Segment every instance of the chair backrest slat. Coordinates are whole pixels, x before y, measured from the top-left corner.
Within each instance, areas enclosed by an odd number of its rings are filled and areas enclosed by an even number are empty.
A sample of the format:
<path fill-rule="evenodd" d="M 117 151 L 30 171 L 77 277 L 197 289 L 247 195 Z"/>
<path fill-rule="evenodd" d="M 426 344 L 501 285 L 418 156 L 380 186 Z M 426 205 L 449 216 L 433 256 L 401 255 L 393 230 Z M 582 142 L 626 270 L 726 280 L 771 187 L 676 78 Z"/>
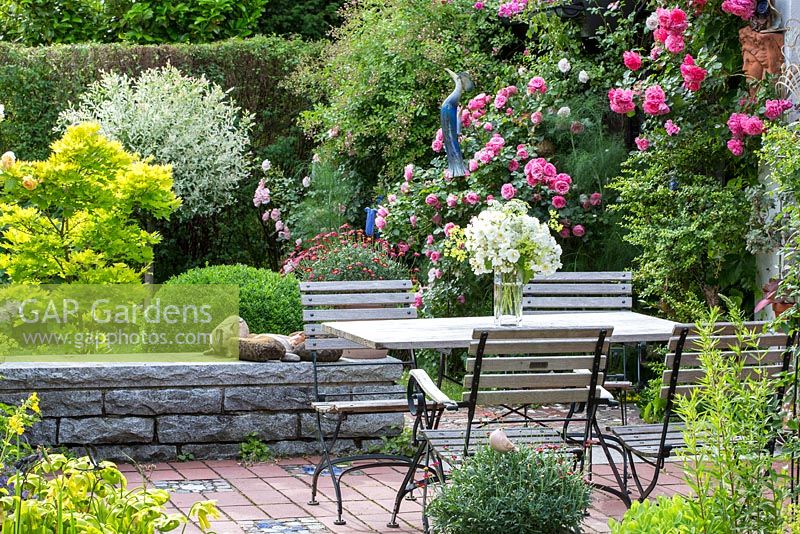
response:
<path fill-rule="evenodd" d="M 534 389 L 549 389 L 555 387 L 588 387 L 591 377 L 590 373 L 521 373 L 519 374 L 506 374 L 482 375 L 480 381 L 482 388 Z M 469 374 L 464 377 L 463 386 L 470 389 L 475 375 Z M 603 373 L 598 373 L 598 384 L 603 382 Z"/>
<path fill-rule="evenodd" d="M 487 358 L 482 360 L 482 371 L 491 372 L 526 372 L 534 369 L 542 371 L 566 371 L 576 369 L 591 369 L 593 362 L 593 354 L 584 356 L 560 356 L 532 357 L 520 356 L 512 358 Z M 466 373 L 472 373 L 475 367 L 476 358 L 467 358 Z M 605 369 L 606 355 L 600 359 L 600 369 Z M 604 349 L 604 354 L 608 353 Z"/>
<path fill-rule="evenodd" d="M 540 313 L 563 310 L 591 310 L 596 311 L 631 310 L 633 302 L 632 295 L 631 273 L 624 271 L 614 272 L 604 271 L 602 272 L 561 272 L 546 276 L 537 276 L 523 288 L 523 312 L 528 313 Z"/>
<path fill-rule="evenodd" d="M 409 319 L 416 318 L 416 309 L 410 307 L 408 308 L 369 308 L 347 309 L 316 309 L 303 311 L 303 320 L 309 322 L 342 321 L 375 320 L 404 319 Z"/>
<path fill-rule="evenodd" d="M 333 293 L 351 292 L 374 291 L 399 291 L 403 290 L 408 291 L 413 288 L 413 283 L 409 280 L 375 280 L 373 281 L 347 281 L 313 282 L 300 282 L 300 289 L 301 293 L 316 293 L 320 292 Z"/>

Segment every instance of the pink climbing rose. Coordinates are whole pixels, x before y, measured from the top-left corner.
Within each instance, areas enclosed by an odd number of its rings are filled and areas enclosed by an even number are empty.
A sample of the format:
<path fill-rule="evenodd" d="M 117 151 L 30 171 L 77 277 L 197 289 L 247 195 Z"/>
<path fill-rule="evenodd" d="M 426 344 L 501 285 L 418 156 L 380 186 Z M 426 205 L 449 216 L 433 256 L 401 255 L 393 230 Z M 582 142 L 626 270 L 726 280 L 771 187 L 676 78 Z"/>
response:
<path fill-rule="evenodd" d="M 633 101 L 633 91 L 629 89 L 614 88 L 609 90 L 608 95 L 611 110 L 620 114 L 626 114 L 635 111 L 635 105 Z"/>
<path fill-rule="evenodd" d="M 643 137 L 640 136 L 635 138 L 635 143 L 639 151 L 645 151 L 649 148 L 650 144 L 649 140 Z"/>
<path fill-rule="evenodd" d="M 667 120 L 665 124 L 665 128 L 668 135 L 671 136 L 677 135 L 680 131 L 681 129 L 671 120 Z"/>
<path fill-rule="evenodd" d="M 670 112 L 670 108 L 666 103 L 666 96 L 664 91 L 660 85 L 655 85 L 645 89 L 645 100 L 642 106 L 644 113 L 655 116 L 665 114 Z"/>
<path fill-rule="evenodd" d="M 443 142 L 443 133 L 441 128 L 438 129 L 435 137 L 432 143 L 431 147 L 434 152 L 438 153 L 442 151 L 444 147 Z"/>
<path fill-rule="evenodd" d="M 750 20 L 755 13 L 756 5 L 756 0 L 724 0 L 721 6 L 722 10 L 728 13 L 739 17 L 746 21 Z"/>
<path fill-rule="evenodd" d="M 742 155 L 744 151 L 744 144 L 742 140 L 737 138 L 733 138 L 727 141 L 727 147 L 733 155 L 737 156 L 737 157 Z"/>
<path fill-rule="evenodd" d="M 697 91 L 700 89 L 700 85 L 705 79 L 707 75 L 707 71 L 701 67 L 697 66 L 694 59 L 691 55 L 687 54 L 685 57 L 680 69 L 684 82 L 684 87 L 691 91 Z"/>
<path fill-rule="evenodd" d="M 778 120 L 784 112 L 793 108 L 792 101 L 782 99 L 780 100 L 767 100 L 765 105 L 766 109 L 765 113 L 765 117 L 770 120 Z"/>
<path fill-rule="evenodd" d="M 532 95 L 536 93 L 544 94 L 547 90 L 547 85 L 544 79 L 540 76 L 535 76 L 528 81 L 527 89 L 528 93 Z"/>
<path fill-rule="evenodd" d="M 501 188 L 501 193 L 502 197 L 506 200 L 510 200 L 516 196 L 517 191 L 513 184 L 509 183 L 505 183 Z"/>
<path fill-rule="evenodd" d="M 626 67 L 632 71 L 636 71 L 640 69 L 642 65 L 642 57 L 637 52 L 633 51 L 625 51 L 623 54 L 623 61 Z"/>

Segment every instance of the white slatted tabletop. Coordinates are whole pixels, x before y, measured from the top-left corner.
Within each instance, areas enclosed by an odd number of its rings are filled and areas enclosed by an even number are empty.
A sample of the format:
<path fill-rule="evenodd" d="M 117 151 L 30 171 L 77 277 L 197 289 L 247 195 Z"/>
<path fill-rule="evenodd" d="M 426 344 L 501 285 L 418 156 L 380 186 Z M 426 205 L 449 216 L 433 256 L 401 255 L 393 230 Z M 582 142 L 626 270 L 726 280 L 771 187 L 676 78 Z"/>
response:
<path fill-rule="evenodd" d="M 460 318 L 440 318 L 325 322 L 323 326 L 325 332 L 359 343 L 369 348 L 405 350 L 410 349 L 451 349 L 468 348 L 474 328 L 493 327 L 493 317 L 464 317 Z M 618 343 L 649 342 L 668 342 L 676 323 L 666 320 L 629 311 L 583 312 L 558 312 L 542 314 L 524 315 L 522 327 L 563 327 L 614 326 L 611 342 Z"/>

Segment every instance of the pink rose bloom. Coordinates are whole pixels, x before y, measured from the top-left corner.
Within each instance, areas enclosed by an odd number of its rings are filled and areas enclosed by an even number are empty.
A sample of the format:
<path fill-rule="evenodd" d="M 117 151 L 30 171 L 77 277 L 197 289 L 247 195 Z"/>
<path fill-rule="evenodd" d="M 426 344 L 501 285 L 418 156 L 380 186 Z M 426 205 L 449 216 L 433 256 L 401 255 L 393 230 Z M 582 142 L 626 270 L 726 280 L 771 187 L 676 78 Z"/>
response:
<path fill-rule="evenodd" d="M 602 194 L 598 192 L 594 192 L 590 197 L 589 201 L 592 206 L 598 206 L 601 204 L 602 200 Z"/>
<path fill-rule="evenodd" d="M 389 194 L 387 197 L 388 202 L 391 204 L 391 203 L 395 203 L 397 199 L 397 196 L 394 194 Z"/>
<path fill-rule="evenodd" d="M 431 245 L 434 243 L 434 236 L 429 234 L 426 239 L 426 245 L 430 246 Z"/>
<path fill-rule="evenodd" d="M 505 139 L 499 134 L 495 133 L 492 137 L 487 143 L 485 148 L 494 156 L 497 156 L 505 145 Z"/>
<path fill-rule="evenodd" d="M 377 216 L 375 220 L 375 226 L 379 229 L 381 230 L 385 228 L 386 224 L 386 220 L 382 217 L 381 216 Z"/>
<path fill-rule="evenodd" d="M 411 181 L 413 177 L 414 171 L 414 165 L 412 164 L 407 164 L 404 169 L 404 178 L 406 182 Z"/>
<path fill-rule="evenodd" d="M 663 49 L 659 46 L 655 46 L 651 49 L 650 53 L 650 57 L 652 60 L 656 60 L 663 53 Z"/>
<path fill-rule="evenodd" d="M 745 121 L 748 117 L 747 115 L 739 113 L 732 113 L 727 121 L 727 125 L 733 137 L 739 138 L 744 136 L 744 132 L 742 124 L 743 118 Z"/>
<path fill-rule="evenodd" d="M 273 208 L 270 213 L 270 217 L 273 221 L 277 221 L 281 219 L 281 213 L 280 209 L 276 208 Z"/>
<path fill-rule="evenodd" d="M 409 217 L 409 221 L 412 227 L 415 228 L 417 225 L 417 217 L 416 215 L 412 215 Z"/>
<path fill-rule="evenodd" d="M 458 200 L 457 196 L 451 193 L 452 194 L 449 194 L 446 200 L 446 202 L 447 206 L 451 208 L 456 206 L 458 202 Z"/>
<path fill-rule="evenodd" d="M 494 200 L 494 196 L 490 194 L 486 196 L 486 201 L 487 203 L 493 200 Z"/>
<path fill-rule="evenodd" d="M 468 109 L 464 109 L 461 113 L 460 119 L 461 123 L 464 128 L 470 127 L 472 123 L 472 119 L 471 114 Z"/>
<path fill-rule="evenodd" d="M 573 180 L 572 180 L 571 176 L 565 173 L 559 173 L 555 176 L 555 180 L 562 181 L 563 181 L 568 184 L 572 184 Z"/>
<path fill-rule="evenodd" d="M 425 203 L 430 206 L 435 207 L 439 206 L 439 201 L 438 197 L 434 194 L 431 193 L 426 196 Z"/>
<path fill-rule="evenodd" d="M 568 193 L 570 189 L 570 184 L 565 181 L 561 180 L 556 180 L 553 186 L 553 190 L 560 195 L 564 195 Z"/>
<path fill-rule="evenodd" d="M 500 93 L 495 97 L 494 102 L 494 106 L 496 109 L 500 109 L 506 106 L 508 100 L 506 96 L 504 94 Z"/>
<path fill-rule="evenodd" d="M 452 179 L 452 174 L 450 170 L 449 169 L 445 169 L 443 173 L 444 180 L 449 183 Z"/>
<path fill-rule="evenodd" d="M 762 121 L 756 116 L 751 116 L 741 120 L 741 125 L 743 130 L 746 135 L 753 136 L 760 135 L 764 130 L 764 125 Z"/>
<path fill-rule="evenodd" d="M 508 167 L 509 172 L 514 172 L 518 170 L 520 166 L 519 160 L 513 159 L 509 162 Z"/>
<path fill-rule="evenodd" d="M 521 144 L 517 146 L 517 150 L 516 157 L 522 160 L 528 159 L 529 155 L 526 148 L 524 144 Z"/>
<path fill-rule="evenodd" d="M 491 161 L 493 156 L 492 155 L 488 150 L 484 149 L 482 149 L 475 154 L 476 158 L 483 164 L 487 164 Z"/>
<path fill-rule="evenodd" d="M 527 85 L 527 89 L 528 93 L 532 95 L 536 93 L 544 94 L 547 90 L 547 86 L 543 77 L 537 76 L 531 78 Z"/>
<path fill-rule="evenodd" d="M 545 177 L 552 178 L 556 176 L 557 175 L 557 171 L 555 166 L 551 163 L 547 162 L 545 162 L 543 168 L 544 173 Z"/>
<path fill-rule="evenodd" d="M 682 34 L 688 27 L 688 22 L 686 13 L 679 8 L 669 9 L 658 8 L 656 11 L 659 23 L 659 27 L 669 33 Z"/>
<path fill-rule="evenodd" d="M 410 187 L 408 183 L 409 182 L 403 182 L 400 186 L 400 191 L 405 194 L 406 194 L 410 191 Z"/>
<path fill-rule="evenodd" d="M 733 138 L 727 141 L 727 147 L 733 155 L 738 157 L 742 155 L 744 151 L 744 144 L 742 140 L 737 138 Z"/>
<path fill-rule="evenodd" d="M 257 207 L 270 203 L 270 193 L 269 189 L 265 186 L 265 182 L 262 178 L 258 184 L 257 188 L 254 193 L 253 202 L 254 206 Z"/>
<path fill-rule="evenodd" d="M 574 135 L 578 135 L 584 132 L 585 131 L 585 127 L 583 123 L 579 121 L 573 121 L 570 126 L 570 132 Z"/>
<path fill-rule="evenodd" d="M 398 250 L 401 254 L 405 254 L 406 253 L 410 250 L 410 246 L 406 243 L 401 241 L 397 245 Z"/>
<path fill-rule="evenodd" d="M 282 221 L 278 221 L 275 223 L 275 227 L 276 231 L 281 231 L 284 229 L 285 225 Z M 376 226 L 378 222 L 378 221 L 376 217 Z M 385 221 L 383 221 L 383 222 L 385 226 Z"/>
<path fill-rule="evenodd" d="M 423 307 L 423 295 L 421 291 L 419 291 L 415 293 L 415 298 L 413 306 L 414 307 L 418 309 Z"/>
<path fill-rule="evenodd" d="M 543 115 L 541 111 L 537 111 L 532 114 L 531 115 L 531 122 L 535 125 L 536 125 L 540 124 L 543 120 Z"/>
<path fill-rule="evenodd" d="M 645 89 L 645 100 L 642 107 L 645 113 L 656 116 L 669 113 L 670 109 L 665 102 L 666 96 L 660 85 L 655 85 Z"/>
<path fill-rule="evenodd" d="M 565 225 L 563 225 L 563 226 L 559 233 L 560 236 L 565 239 L 570 237 L 570 230 L 569 226 Z"/>
<path fill-rule="evenodd" d="M 433 141 L 431 146 L 433 151 L 437 153 L 443 151 L 443 133 L 441 128 L 438 129 L 435 137 Z"/>
<path fill-rule="evenodd" d="M 551 201 L 552 205 L 555 209 L 563 209 L 567 204 L 566 200 L 563 196 L 559 195 L 557 195 L 553 197 Z"/>
<path fill-rule="evenodd" d="M 726 12 L 739 17 L 746 21 L 751 19 L 755 13 L 756 5 L 756 0 L 724 0 L 722 3 L 722 10 Z"/>
<path fill-rule="evenodd" d="M 438 212 L 436 212 L 431 219 L 434 225 L 438 225 L 437 226 L 441 224 L 442 220 L 441 214 Z"/>
<path fill-rule="evenodd" d="M 485 9 L 484 8 L 484 3 L 480 1 L 478 1 L 473 5 L 474 9 L 479 10 Z"/>
<path fill-rule="evenodd" d="M 474 172 L 479 168 L 479 164 L 477 160 L 474 159 L 470 159 L 468 163 L 468 167 L 470 172 Z"/>
<path fill-rule="evenodd" d="M 633 91 L 629 89 L 614 88 L 609 90 L 608 95 L 611 110 L 620 114 L 626 114 L 635 111 L 635 105 L 633 101 Z"/>
<path fill-rule="evenodd" d="M 543 182 L 544 182 L 544 168 L 546 161 L 542 158 L 537 158 L 529 161 L 526 165 L 524 169 L 527 181 L 530 186 L 534 186 Z"/>
<path fill-rule="evenodd" d="M 683 35 L 671 34 L 666 38 L 665 44 L 666 48 L 670 53 L 677 54 L 684 50 L 685 46 L 685 41 Z"/>
<path fill-rule="evenodd" d="M 641 137 L 636 137 L 635 140 L 636 145 L 639 151 L 645 151 L 649 148 L 650 144 L 649 140 L 645 138 Z"/>
<path fill-rule="evenodd" d="M 481 93 L 469 101 L 467 107 L 472 112 L 478 111 L 485 107 L 487 98 L 487 96 L 485 93 Z"/>
<path fill-rule="evenodd" d="M 511 183 L 505 183 L 501 188 L 501 195 L 505 200 L 509 200 L 515 197 L 517 191 Z"/>
<path fill-rule="evenodd" d="M 386 207 L 381 206 L 376 212 L 378 216 L 384 217 L 388 216 L 389 212 L 384 208 Z"/>
<path fill-rule="evenodd" d="M 668 135 L 671 136 L 677 135 L 680 131 L 680 127 L 679 127 L 671 120 L 667 120 L 665 124 L 665 128 Z"/>
<path fill-rule="evenodd" d="M 582 225 L 578 224 L 577 224 L 572 227 L 572 234 L 577 237 L 581 237 L 585 235 L 585 229 Z"/>
<path fill-rule="evenodd" d="M 509 108 L 511 107 L 507 108 L 505 112 L 507 116 L 509 116 L 513 115 L 514 112 L 513 108 Z"/>
<path fill-rule="evenodd" d="M 701 82 L 707 77 L 707 71 L 700 67 L 696 66 L 694 58 L 691 55 L 687 54 L 680 68 L 681 73 L 684 80 L 684 87 L 691 91 L 699 91 Z"/>
<path fill-rule="evenodd" d="M 456 299 L 459 304 L 464 304 L 466 300 L 464 295 L 462 294 L 461 294 L 457 296 L 457 299 Z"/>
<path fill-rule="evenodd" d="M 484 125 L 484 130 L 487 131 L 491 131 L 493 130 L 493 126 L 491 122 L 486 122 Z"/>
<path fill-rule="evenodd" d="M 779 118 L 784 112 L 793 108 L 792 102 L 788 100 L 767 100 L 765 105 L 766 109 L 765 114 L 766 118 L 773 121 Z"/>
<path fill-rule="evenodd" d="M 669 34 L 669 32 L 663 28 L 659 27 L 654 32 L 654 38 L 657 42 L 664 43 Z"/>
<path fill-rule="evenodd" d="M 441 252 L 435 250 L 431 252 L 430 256 L 430 260 L 435 263 L 439 261 L 441 258 Z"/>
<path fill-rule="evenodd" d="M 453 222 L 450 222 L 446 223 L 443 229 L 444 232 L 447 237 L 450 237 L 450 234 L 452 231 L 456 226 Z"/>
<path fill-rule="evenodd" d="M 468 192 L 465 196 L 463 201 L 470 205 L 474 205 L 480 202 L 480 197 L 477 193 L 473 192 Z"/>
<path fill-rule="evenodd" d="M 637 52 L 633 51 L 625 51 L 623 54 L 623 60 L 626 67 L 632 71 L 636 71 L 640 69 L 642 65 L 642 57 Z"/>

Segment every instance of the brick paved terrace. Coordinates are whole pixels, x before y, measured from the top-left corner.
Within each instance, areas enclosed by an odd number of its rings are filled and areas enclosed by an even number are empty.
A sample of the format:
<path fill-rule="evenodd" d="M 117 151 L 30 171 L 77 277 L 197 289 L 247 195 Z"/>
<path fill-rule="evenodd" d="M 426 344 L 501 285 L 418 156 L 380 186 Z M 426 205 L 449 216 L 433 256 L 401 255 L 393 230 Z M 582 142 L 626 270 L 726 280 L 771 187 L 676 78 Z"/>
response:
<path fill-rule="evenodd" d="M 213 524 L 217 534 L 250 534 L 296 532 L 421 532 L 421 506 L 417 502 L 404 501 L 400 516 L 400 529 L 390 529 L 386 526 L 394 500 L 395 489 L 402 480 L 403 470 L 386 467 L 345 476 L 343 490 L 345 525 L 336 527 L 332 485 L 328 478 L 321 479 L 320 505 L 309 506 L 311 471 L 315 457 L 297 457 L 278 460 L 274 463 L 244 465 L 232 460 L 177 462 L 138 467 L 144 470 L 144 481 L 134 465 L 127 464 L 120 466 L 132 486 L 143 483 L 171 490 L 170 512 L 185 512 L 198 500 L 213 499 L 217 502 L 223 516 Z M 584 531 L 589 533 L 608 532 L 608 517 L 621 518 L 626 508 L 616 497 L 595 490 Z M 679 464 L 671 464 L 661 477 L 659 486 L 653 495 L 670 495 L 687 491 L 681 480 Z M 612 484 L 608 465 L 596 465 L 594 471 L 599 482 Z M 193 534 L 201 531 L 190 525 L 185 532 Z"/>

